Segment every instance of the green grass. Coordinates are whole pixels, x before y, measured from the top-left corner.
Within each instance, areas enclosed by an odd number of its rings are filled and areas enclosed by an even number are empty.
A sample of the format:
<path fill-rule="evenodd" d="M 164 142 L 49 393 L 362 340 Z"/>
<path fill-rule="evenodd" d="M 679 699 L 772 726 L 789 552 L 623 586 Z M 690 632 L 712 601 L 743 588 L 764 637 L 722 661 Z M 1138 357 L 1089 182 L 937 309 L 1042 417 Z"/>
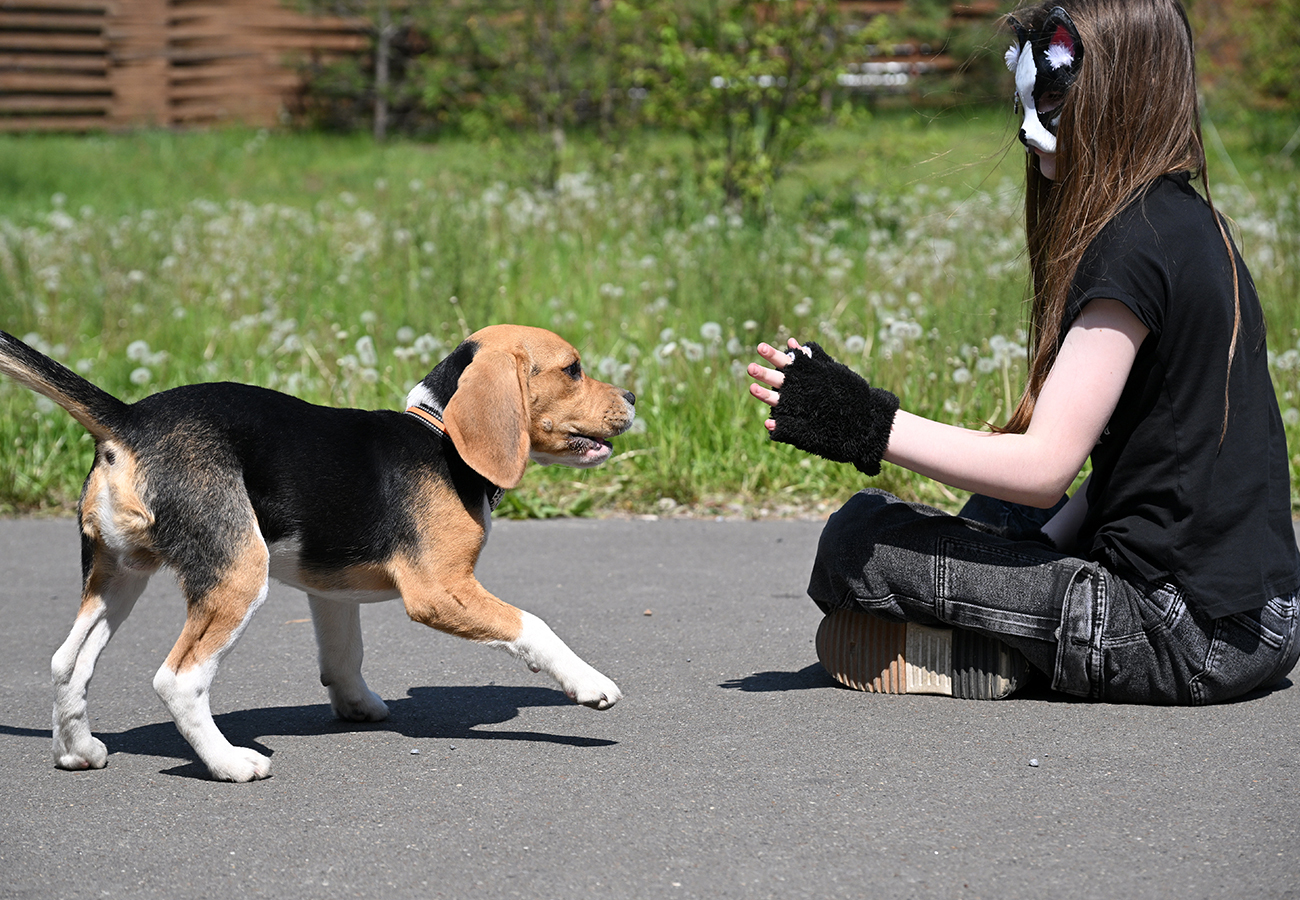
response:
<path fill-rule="evenodd" d="M 749 221 L 696 189 L 681 141 L 650 137 L 617 154 L 572 141 L 558 186 L 542 186 L 546 165 L 526 142 L 372 145 L 367 139 L 232 131 L 88 137 L 0 136 L 0 327 L 26 338 L 127 400 L 193 380 L 238 380 L 274 387 L 319 403 L 395 408 L 415 381 L 470 330 L 502 320 L 553 328 L 578 345 L 591 372 L 637 391 L 638 428 L 617 442 L 614 461 L 588 473 L 534 467 L 501 509 L 508 516 L 677 510 L 744 515 L 830 509 L 866 481 L 856 472 L 769 442 L 761 424 L 766 409 L 748 397 L 743 369 L 759 340 L 815 339 L 922 415 L 971 426 L 1003 420 L 1023 378 L 1025 260 L 1022 251 L 1020 165 L 1005 112 L 981 110 L 938 117 L 883 115 L 849 129 L 823 132 L 778 187 L 770 221 Z M 1300 425 L 1299 220 L 1294 167 L 1267 155 L 1246 131 L 1219 127 L 1228 166 L 1214 162 L 1216 200 L 1236 221 L 1268 314 L 1277 388 L 1294 448 Z M 5 382 L 0 392 L 0 512 L 71 508 L 89 463 L 91 441 L 62 411 Z M 888 465 L 877 485 L 950 508 L 962 498 L 930 482 Z"/>

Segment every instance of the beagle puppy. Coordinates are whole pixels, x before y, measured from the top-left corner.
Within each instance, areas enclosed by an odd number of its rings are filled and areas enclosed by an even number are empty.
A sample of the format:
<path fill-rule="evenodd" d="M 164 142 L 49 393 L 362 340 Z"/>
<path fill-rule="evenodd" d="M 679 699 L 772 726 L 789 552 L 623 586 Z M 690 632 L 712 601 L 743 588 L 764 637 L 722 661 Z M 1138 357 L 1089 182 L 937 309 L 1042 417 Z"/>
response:
<path fill-rule="evenodd" d="M 609 439 L 627 430 L 634 419 L 634 394 L 586 376 L 575 348 L 548 330 L 499 324 L 474 333 L 413 388 L 404 411 L 367 411 L 317 406 L 268 389 L 231 383 L 189 384 L 126 404 L 20 341 L 0 331 L 0 371 L 62 406 L 95 437 L 95 457 L 78 503 L 83 583 L 81 605 L 71 632 L 52 659 L 54 765 L 67 769 L 102 768 L 108 751 L 90 732 L 86 697 L 96 660 L 159 567 L 172 567 L 187 602 L 186 625 L 152 683 L 181 731 L 215 779 L 242 782 L 268 777 L 271 761 L 259 752 L 230 744 L 214 724 L 207 697 L 217 669 L 266 596 L 269 577 L 307 592 L 318 644 L 320 676 L 338 718 L 377 722 L 389 709 L 363 680 L 359 604 L 401 598 L 411 619 L 445 632 L 502 649 L 555 678 L 567 695 L 585 706 L 606 710 L 622 697 L 619 687 L 576 655 L 542 620 L 493 596 L 473 574 L 497 500 L 521 480 L 527 461 L 584 468 L 602 464 L 611 454 Z"/>

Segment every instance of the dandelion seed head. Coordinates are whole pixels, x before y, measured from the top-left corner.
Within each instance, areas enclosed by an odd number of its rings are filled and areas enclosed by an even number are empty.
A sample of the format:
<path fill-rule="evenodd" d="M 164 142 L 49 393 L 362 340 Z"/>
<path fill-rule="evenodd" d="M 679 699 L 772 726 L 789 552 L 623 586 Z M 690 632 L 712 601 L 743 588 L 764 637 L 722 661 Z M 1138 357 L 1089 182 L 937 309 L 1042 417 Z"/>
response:
<path fill-rule="evenodd" d="M 426 333 L 415 339 L 412 345 L 412 349 L 423 355 L 431 355 L 440 352 L 443 348 L 443 343 L 431 334 Z"/>
<path fill-rule="evenodd" d="M 129 375 L 129 379 L 132 384 L 139 386 L 147 385 L 152 379 L 152 371 L 146 367 L 141 366 L 134 369 Z"/>

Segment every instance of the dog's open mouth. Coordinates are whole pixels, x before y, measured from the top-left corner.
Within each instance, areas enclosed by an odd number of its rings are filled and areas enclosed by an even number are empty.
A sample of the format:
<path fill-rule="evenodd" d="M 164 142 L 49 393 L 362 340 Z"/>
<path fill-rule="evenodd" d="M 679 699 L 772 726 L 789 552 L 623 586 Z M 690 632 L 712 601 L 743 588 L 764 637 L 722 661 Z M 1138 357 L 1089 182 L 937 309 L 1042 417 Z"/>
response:
<path fill-rule="evenodd" d="M 612 451 L 612 446 L 608 441 L 575 433 L 568 436 L 568 449 L 577 456 L 577 464 L 583 466 L 596 466 L 607 460 Z"/>

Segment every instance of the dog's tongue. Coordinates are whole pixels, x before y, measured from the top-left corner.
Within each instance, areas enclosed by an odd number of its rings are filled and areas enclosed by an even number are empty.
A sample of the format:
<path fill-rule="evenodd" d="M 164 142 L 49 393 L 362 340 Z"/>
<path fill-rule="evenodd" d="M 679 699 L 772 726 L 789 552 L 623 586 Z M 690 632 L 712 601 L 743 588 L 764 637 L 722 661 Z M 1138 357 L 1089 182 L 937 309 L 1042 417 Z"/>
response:
<path fill-rule="evenodd" d="M 595 461 L 605 459 L 612 451 L 612 445 L 606 441 L 584 435 L 574 435 L 571 440 L 574 447 L 584 458 Z"/>

